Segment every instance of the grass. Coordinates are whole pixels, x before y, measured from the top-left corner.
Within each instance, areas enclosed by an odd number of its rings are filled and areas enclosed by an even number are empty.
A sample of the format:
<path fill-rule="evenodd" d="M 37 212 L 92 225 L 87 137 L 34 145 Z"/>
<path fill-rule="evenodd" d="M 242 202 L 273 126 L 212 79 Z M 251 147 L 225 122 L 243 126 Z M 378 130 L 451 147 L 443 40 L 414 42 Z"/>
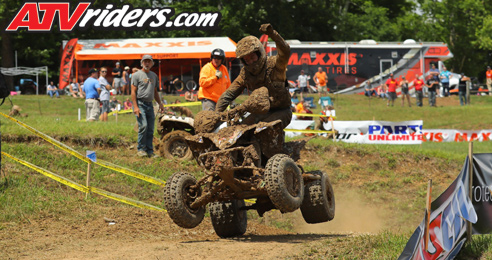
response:
<path fill-rule="evenodd" d="M 440 143 L 426 142 L 421 145 L 372 145 L 350 144 L 317 138 L 307 144 L 307 153 L 311 156 L 302 162 L 306 171 L 322 169 L 328 172 L 334 185 L 343 188 L 358 188 L 367 203 L 384 205 L 395 212 L 395 219 L 389 219 L 387 224 L 401 233 L 382 232 L 375 235 L 350 236 L 324 240 L 316 244 L 306 245 L 304 252 L 294 259 L 397 259 L 417 223 L 421 221 L 425 202 L 427 180 L 431 175 L 437 180 L 432 194 L 434 198 L 448 186 L 458 173 L 468 152 L 468 143 Z M 47 96 L 14 96 L 12 101 L 23 109 L 21 113 L 29 115 L 18 119 L 44 133 L 63 141 L 81 153 L 85 150 L 96 150 L 98 158 L 165 180 L 175 171 L 186 171 L 200 177 L 203 173 L 195 162 L 180 162 L 165 160 L 139 160 L 134 157 L 137 135 L 133 130 L 136 119 L 130 114 L 110 118 L 108 123 L 78 121 L 77 112 L 80 108 L 83 120 L 85 115 L 84 101 L 67 97 L 52 99 Z M 79 212 L 81 207 L 104 204 L 113 207 L 128 207 L 99 196 L 91 196 L 87 201 L 84 194 L 48 179 L 8 159 L 3 159 L 0 183 L 0 230 L 8 229 L 8 223 L 52 216 L 74 222 L 79 220 L 70 218 L 72 212 Z M 333 95 L 338 120 L 366 120 L 401 121 L 420 119 L 424 120 L 424 128 L 431 129 L 449 128 L 465 130 L 491 129 L 492 115 L 492 98 L 472 96 L 472 106 L 466 107 L 457 106 L 457 97 L 450 97 L 444 106 L 436 108 L 426 107 L 386 107 L 385 101 L 356 95 Z M 87 165 L 63 152 L 43 140 L 32 138 L 33 134 L 12 122 L 0 116 L 3 151 L 62 175 L 84 185 Z M 162 207 L 162 188 L 95 165 L 92 170 L 92 184 L 96 187 Z M 491 259 L 492 251 L 489 247 L 491 236 L 474 236 L 473 241 L 463 249 L 463 259 Z M 286 216 L 269 218 L 268 225 L 292 231 L 292 221 Z M 474 153 L 491 152 L 490 142 L 474 142 Z M 0 109 L 2 113 L 8 114 L 10 106 L 8 100 Z M 80 218 L 89 219 L 93 216 L 89 213 L 76 215 Z M 168 102 L 177 98 L 184 101 L 184 97 L 169 97 Z M 196 114 L 201 107 L 189 107 Z M 444 104 L 444 99 L 438 99 L 438 104 Z"/>

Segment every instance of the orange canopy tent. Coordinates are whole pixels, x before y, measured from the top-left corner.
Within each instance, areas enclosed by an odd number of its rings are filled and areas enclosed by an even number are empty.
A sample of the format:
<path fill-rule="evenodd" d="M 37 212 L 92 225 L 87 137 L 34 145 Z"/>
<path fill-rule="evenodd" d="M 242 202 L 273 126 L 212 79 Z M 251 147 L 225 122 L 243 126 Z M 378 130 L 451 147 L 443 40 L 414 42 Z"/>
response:
<path fill-rule="evenodd" d="M 155 64 L 153 70 L 157 70 L 161 82 L 161 74 L 171 74 L 183 76 L 183 71 L 188 74 L 191 70 L 192 77 L 195 78 L 203 64 L 209 61 L 212 50 L 218 48 L 223 49 L 227 58 L 235 58 L 236 43 L 227 37 L 197 37 L 195 38 L 150 38 L 128 39 L 108 39 L 78 40 L 74 55 L 75 59 L 75 75 L 77 78 L 80 73 L 85 76 L 87 71 L 92 67 L 107 66 L 111 69 L 116 61 L 120 61 L 122 69 L 126 65 L 132 67 L 139 67 L 141 58 L 145 54 L 152 54 Z M 193 73 L 192 69 L 193 66 L 197 67 Z"/>

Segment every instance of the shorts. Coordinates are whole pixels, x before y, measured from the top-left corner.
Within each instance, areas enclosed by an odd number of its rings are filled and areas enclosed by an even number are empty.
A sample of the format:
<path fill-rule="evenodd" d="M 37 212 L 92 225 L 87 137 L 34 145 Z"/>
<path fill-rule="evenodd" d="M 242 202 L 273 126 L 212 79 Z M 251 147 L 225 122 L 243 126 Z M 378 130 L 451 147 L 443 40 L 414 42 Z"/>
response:
<path fill-rule="evenodd" d="M 387 95 L 389 100 L 395 100 L 397 97 L 396 92 L 388 92 Z"/>
<path fill-rule="evenodd" d="M 101 102 L 102 106 L 101 110 L 101 114 L 104 113 L 110 113 L 111 111 L 109 104 L 109 100 L 102 100 Z"/>
<path fill-rule="evenodd" d="M 327 86 L 325 85 L 323 86 L 318 86 L 318 92 L 321 93 L 327 93 L 328 91 Z"/>
<path fill-rule="evenodd" d="M 409 94 L 409 89 L 407 88 L 402 88 L 401 90 L 402 94 Z"/>
<path fill-rule="evenodd" d="M 118 88 L 122 86 L 122 82 L 121 78 L 114 78 L 113 81 L 113 88 Z"/>
<path fill-rule="evenodd" d="M 85 103 L 86 109 L 86 120 L 93 120 L 97 121 L 99 119 L 100 111 L 100 102 L 96 99 L 86 99 Z"/>

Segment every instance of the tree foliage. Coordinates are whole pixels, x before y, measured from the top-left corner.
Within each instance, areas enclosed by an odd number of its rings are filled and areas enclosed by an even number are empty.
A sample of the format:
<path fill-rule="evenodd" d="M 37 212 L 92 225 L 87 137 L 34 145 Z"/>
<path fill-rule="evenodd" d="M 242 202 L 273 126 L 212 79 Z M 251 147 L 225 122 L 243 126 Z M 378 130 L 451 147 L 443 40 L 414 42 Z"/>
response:
<path fill-rule="evenodd" d="M 98 0 L 93 2 L 92 8 L 103 8 L 108 4 L 116 5 L 131 4 L 135 7 L 174 7 L 177 14 L 184 12 L 220 12 L 222 16 L 218 30 L 130 31 L 113 30 L 105 31 L 90 29 L 86 31 L 75 31 L 68 33 L 29 33 L 25 31 L 8 34 L 3 31 L 21 5 L 19 1 L 7 0 L 0 0 L 0 17 L 2 49 L 2 67 L 14 66 L 13 53 L 17 51 L 20 66 L 49 66 L 51 77 L 57 76 L 61 53 L 62 41 L 73 38 L 90 39 L 169 37 L 196 37 L 227 36 L 236 42 L 248 35 L 260 36 L 258 29 L 261 24 L 270 23 L 280 32 L 285 39 L 297 39 L 303 41 L 359 41 L 363 39 L 373 39 L 377 41 L 402 41 L 406 39 L 414 39 L 418 41 L 441 41 L 446 42 L 455 57 L 447 62 L 448 68 L 474 76 L 482 74 L 486 64 L 491 64 L 492 57 L 492 0 L 331 0 L 278 0 L 262 1 L 240 0 L 231 1 L 217 0 L 174 1 L 168 0 L 138 1 L 134 0 L 114 2 L 109 0 Z M 73 8 L 78 1 L 70 0 Z"/>

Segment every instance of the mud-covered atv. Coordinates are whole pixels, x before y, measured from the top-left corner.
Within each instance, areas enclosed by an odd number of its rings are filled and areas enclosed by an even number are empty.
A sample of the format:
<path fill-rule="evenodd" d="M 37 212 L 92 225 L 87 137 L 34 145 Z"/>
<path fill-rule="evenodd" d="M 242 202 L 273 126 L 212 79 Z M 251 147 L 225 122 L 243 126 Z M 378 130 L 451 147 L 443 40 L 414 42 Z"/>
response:
<path fill-rule="evenodd" d="M 283 213 L 292 212 L 300 208 L 304 219 L 309 223 L 325 222 L 334 219 L 335 203 L 333 190 L 327 174 L 320 171 L 305 172 L 301 166 L 296 163 L 300 156 L 300 151 L 310 138 L 284 143 L 284 135 L 281 121 L 265 122 L 249 125 L 240 124 L 237 115 L 251 110 L 246 100 L 242 105 L 228 112 L 224 112 L 220 116 L 223 121 L 228 121 L 230 126 L 219 130 L 214 133 L 200 133 L 186 138 L 192 152 L 199 165 L 204 168 L 204 176 L 197 181 L 193 175 L 183 172 L 177 172 L 170 177 L 166 185 L 164 195 L 164 203 L 170 217 L 179 226 L 185 228 L 194 228 L 203 221 L 206 205 L 208 204 L 213 227 L 218 236 L 223 237 L 239 236 L 245 233 L 247 225 L 247 210 L 255 209 L 260 216 L 271 209 L 278 209 Z M 251 206 L 244 203 L 247 199 L 256 199 Z M 269 107 L 262 109 L 268 111 Z"/>
<path fill-rule="evenodd" d="M 195 134 L 194 126 L 194 119 L 189 117 L 179 117 L 170 115 L 160 114 L 158 116 L 158 126 L 157 131 L 161 137 L 159 144 L 156 147 L 162 157 L 169 159 L 188 160 L 192 158 L 192 153 L 185 139 L 187 137 Z"/>

